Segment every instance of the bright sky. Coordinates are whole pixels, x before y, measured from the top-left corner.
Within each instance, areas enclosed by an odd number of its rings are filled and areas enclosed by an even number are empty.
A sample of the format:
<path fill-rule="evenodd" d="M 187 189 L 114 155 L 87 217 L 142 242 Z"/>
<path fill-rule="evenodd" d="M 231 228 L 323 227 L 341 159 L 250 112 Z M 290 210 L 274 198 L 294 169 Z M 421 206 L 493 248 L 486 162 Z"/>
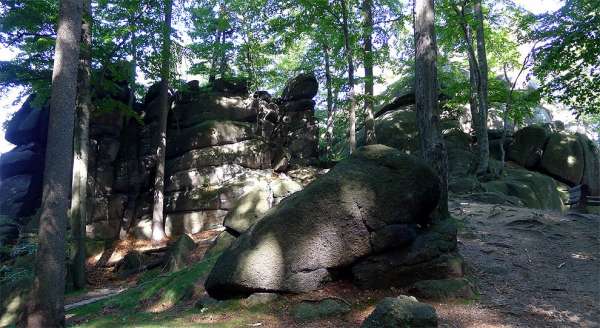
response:
<path fill-rule="evenodd" d="M 562 0 L 515 0 L 513 1 L 535 14 L 538 14 L 550 11 L 554 11 L 560 8 L 563 2 Z M 17 98 L 19 91 L 15 89 L 10 91 L 8 94 L 0 97 L 0 126 L 11 116 L 14 112 L 20 108 L 21 103 L 14 103 Z M 0 154 L 8 151 L 14 147 L 4 139 L 4 130 L 0 127 L 0 150 Z M 4 48 L 0 48 L 0 61 L 10 60 L 15 55 L 8 49 Z"/>

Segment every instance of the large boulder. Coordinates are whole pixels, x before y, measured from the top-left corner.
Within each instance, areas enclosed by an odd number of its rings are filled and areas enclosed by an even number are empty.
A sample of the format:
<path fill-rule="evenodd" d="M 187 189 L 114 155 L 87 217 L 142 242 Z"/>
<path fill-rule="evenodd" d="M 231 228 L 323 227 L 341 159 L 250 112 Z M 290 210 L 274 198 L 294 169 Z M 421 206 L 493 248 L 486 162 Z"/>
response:
<path fill-rule="evenodd" d="M 236 143 L 250 139 L 253 135 L 253 128 L 251 124 L 243 122 L 223 121 L 210 120 L 184 129 L 173 129 L 168 131 L 167 151 L 166 153 L 168 157 L 173 157 L 194 149 L 198 149 L 211 146 L 216 146 Z"/>
<path fill-rule="evenodd" d="M 315 74 L 301 74 L 291 79 L 289 79 L 283 91 L 282 96 L 282 101 L 290 101 L 304 99 L 311 99 L 315 97 L 318 91 L 318 82 L 314 75 Z"/>
<path fill-rule="evenodd" d="M 584 151 L 582 146 L 575 135 L 557 132 L 550 135 L 542 157 L 541 168 L 546 172 L 569 184 L 576 185 L 581 183 L 583 177 L 585 165 L 584 155 Z"/>
<path fill-rule="evenodd" d="M 210 295 L 217 298 L 227 298 L 259 291 L 297 292 L 314 290 L 332 278 L 331 271 L 340 268 L 348 267 L 366 256 L 373 254 L 373 236 L 395 225 L 426 225 L 430 218 L 430 214 L 437 205 L 439 196 L 439 183 L 432 169 L 418 159 L 382 145 L 373 145 L 360 148 L 348 159 L 341 162 L 332 170 L 300 191 L 288 197 L 245 232 L 234 243 L 218 260 L 204 285 Z M 406 246 L 391 238 L 385 248 L 390 249 Z"/>
<path fill-rule="evenodd" d="M 375 119 L 375 130 L 377 141 L 382 144 L 395 148 L 407 154 L 415 154 L 419 151 L 418 130 L 416 119 L 416 113 L 414 109 L 414 105 L 409 105 L 396 110 L 386 112 Z M 459 127 L 458 122 L 451 120 L 441 120 L 441 128 L 452 147 L 456 146 L 459 150 L 464 148 L 465 142 L 469 142 L 470 138 L 465 134 L 458 131 Z M 359 145 L 364 145 L 364 128 L 358 132 L 357 139 Z"/>
<path fill-rule="evenodd" d="M 510 146 L 507 158 L 526 168 L 531 169 L 536 168 L 540 163 L 549 134 L 548 128 L 540 125 L 532 125 L 519 130 L 515 133 L 513 142 Z"/>

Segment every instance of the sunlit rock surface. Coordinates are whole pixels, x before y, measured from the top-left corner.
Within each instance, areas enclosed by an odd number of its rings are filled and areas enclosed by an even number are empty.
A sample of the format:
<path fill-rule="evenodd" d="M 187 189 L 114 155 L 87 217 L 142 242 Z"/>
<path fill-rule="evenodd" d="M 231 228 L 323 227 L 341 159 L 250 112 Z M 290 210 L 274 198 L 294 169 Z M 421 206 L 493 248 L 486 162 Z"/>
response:
<path fill-rule="evenodd" d="M 289 196 L 240 236 L 220 258 L 208 278 L 205 286 L 212 297 L 224 298 L 261 291 L 296 292 L 316 289 L 326 282 L 336 278 L 335 271 L 346 270 L 372 256 L 408 247 L 423 233 L 427 232 L 431 213 L 437 205 L 439 194 L 437 177 L 429 167 L 418 159 L 383 145 L 362 147 L 348 159 L 341 162 L 328 173 L 314 181 L 304 189 Z M 454 243 L 445 247 L 444 251 L 452 251 L 456 238 L 455 231 L 450 231 Z M 425 251 L 432 258 L 438 258 L 440 254 L 432 251 Z"/>

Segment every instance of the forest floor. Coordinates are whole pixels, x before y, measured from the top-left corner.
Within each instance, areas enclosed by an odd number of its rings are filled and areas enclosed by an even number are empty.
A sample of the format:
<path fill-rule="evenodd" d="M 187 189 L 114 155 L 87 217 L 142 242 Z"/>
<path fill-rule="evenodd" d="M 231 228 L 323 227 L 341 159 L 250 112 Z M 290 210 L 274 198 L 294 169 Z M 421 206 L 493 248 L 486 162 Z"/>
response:
<path fill-rule="evenodd" d="M 499 205 L 476 203 L 466 200 L 454 199 L 449 206 L 459 226 L 459 249 L 465 259 L 467 275 L 478 295 L 475 299 L 438 302 L 428 302 L 436 308 L 441 327 L 600 327 L 600 215 L 567 214 Z M 141 275 L 126 282 L 112 281 L 113 291 L 119 290 L 118 295 L 90 304 L 73 308 L 68 311 L 68 324 L 86 327 L 278 327 L 358 327 L 373 309 L 377 301 L 384 297 L 407 294 L 406 290 L 364 291 L 357 289 L 347 282 L 332 283 L 322 290 L 300 295 L 283 296 L 273 303 L 247 307 L 240 301 L 221 302 L 199 309 L 197 305 L 198 301 L 207 297 L 202 287 L 203 281 L 215 260 L 208 259 L 195 264 L 188 270 L 152 280 Z M 352 311 L 344 315 L 311 321 L 297 321 L 292 312 L 301 301 L 326 299 L 330 296 L 351 303 Z M 89 300 L 98 290 L 91 290 L 86 293 L 68 297 L 67 304 Z M 191 289 L 194 293 L 184 296 Z M 128 290 L 122 292 L 120 286 Z"/>

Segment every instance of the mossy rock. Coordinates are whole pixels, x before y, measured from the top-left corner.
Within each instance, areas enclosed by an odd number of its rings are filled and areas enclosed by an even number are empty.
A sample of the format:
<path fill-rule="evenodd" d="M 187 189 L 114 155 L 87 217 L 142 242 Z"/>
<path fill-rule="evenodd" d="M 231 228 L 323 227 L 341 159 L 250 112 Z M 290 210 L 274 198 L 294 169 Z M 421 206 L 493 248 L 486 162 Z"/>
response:
<path fill-rule="evenodd" d="M 350 312 L 351 308 L 349 304 L 341 300 L 337 299 L 327 298 L 327 299 L 316 301 L 304 301 L 294 307 L 295 308 L 291 311 L 295 321 L 300 322 L 312 321 L 314 320 L 344 315 Z"/>
<path fill-rule="evenodd" d="M 505 175 L 498 180 L 491 181 L 481 184 L 486 192 L 501 193 L 508 196 L 516 197 L 522 202 L 525 207 L 532 208 L 562 211 L 564 208 L 563 201 L 556 182 L 550 177 L 539 173 L 511 167 L 505 169 Z M 497 161 L 490 161 L 490 166 L 499 165 Z"/>
<path fill-rule="evenodd" d="M 166 255 L 165 262 L 165 267 L 166 271 L 171 272 L 179 271 L 187 266 L 191 253 L 196 249 L 196 245 L 193 239 L 186 234 L 183 234 L 178 238 L 172 246 L 170 246 L 169 250 Z"/>
<path fill-rule="evenodd" d="M 407 327 L 430 328 L 438 327 L 437 313 L 434 308 L 430 305 L 418 302 L 416 298 L 402 295 L 395 298 L 388 297 L 379 302 L 374 311 L 365 319 L 360 328 L 388 328 Z"/>
<path fill-rule="evenodd" d="M 475 293 L 473 291 L 469 282 L 463 278 L 458 278 L 456 279 L 432 280 L 426 280 L 415 283 L 409 292 L 417 297 L 429 300 L 441 301 L 451 299 L 471 299 L 475 297 Z"/>

